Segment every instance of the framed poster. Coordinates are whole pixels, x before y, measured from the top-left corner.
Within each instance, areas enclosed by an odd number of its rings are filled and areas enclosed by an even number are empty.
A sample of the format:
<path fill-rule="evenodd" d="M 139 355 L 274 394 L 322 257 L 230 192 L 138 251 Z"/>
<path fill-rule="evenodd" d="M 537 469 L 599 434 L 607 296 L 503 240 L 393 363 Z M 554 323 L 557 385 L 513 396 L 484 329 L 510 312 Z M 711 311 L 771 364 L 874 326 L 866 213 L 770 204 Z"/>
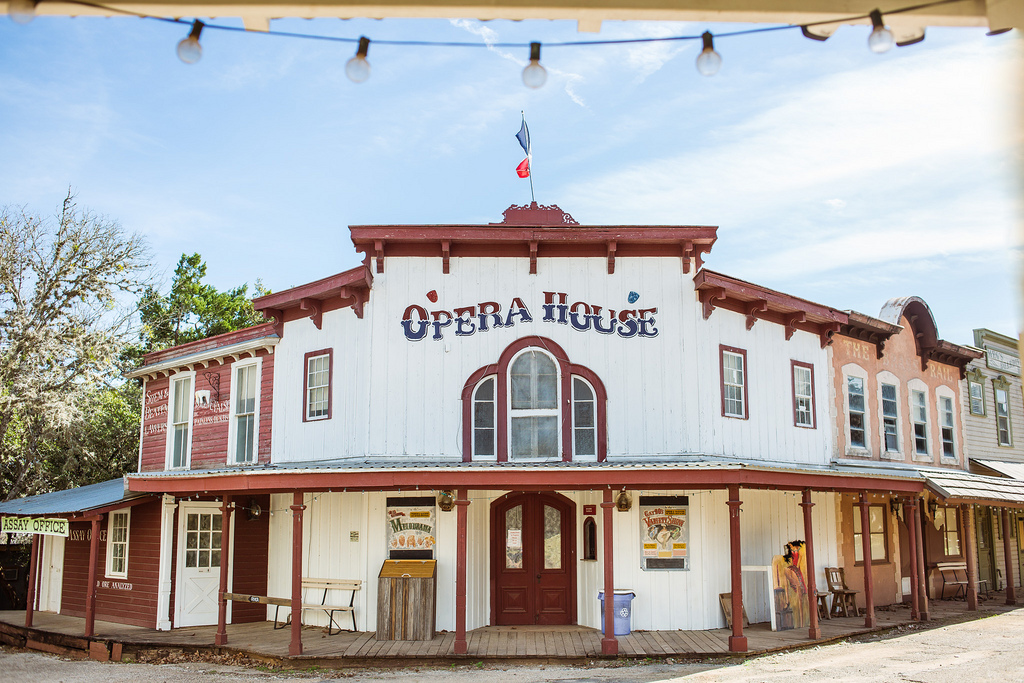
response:
<path fill-rule="evenodd" d="M 436 541 L 435 536 L 435 497 L 418 497 L 412 498 L 388 497 L 386 503 L 386 540 L 388 552 L 388 559 L 434 559 L 433 549 Z"/>
<path fill-rule="evenodd" d="M 638 506 L 641 529 L 641 569 L 646 570 L 689 570 L 689 545 L 688 496 L 640 496 Z"/>

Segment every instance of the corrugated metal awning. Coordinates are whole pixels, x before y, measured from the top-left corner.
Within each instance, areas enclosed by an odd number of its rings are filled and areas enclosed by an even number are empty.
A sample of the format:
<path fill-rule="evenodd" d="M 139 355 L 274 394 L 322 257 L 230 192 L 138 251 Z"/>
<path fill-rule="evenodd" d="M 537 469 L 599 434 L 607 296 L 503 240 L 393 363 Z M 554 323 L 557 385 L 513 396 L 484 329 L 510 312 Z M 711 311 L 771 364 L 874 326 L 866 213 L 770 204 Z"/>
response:
<path fill-rule="evenodd" d="M 72 489 L 31 496 L 0 503 L 0 516 L 8 515 L 15 516 L 66 515 L 91 511 L 109 507 L 143 497 L 148 497 L 147 494 L 128 492 L 123 477 L 104 482 Z"/>
<path fill-rule="evenodd" d="M 1024 481 L 1024 463 L 970 458 L 971 462 L 976 463 L 1010 478 Z"/>
<path fill-rule="evenodd" d="M 976 503 L 999 506 L 1024 507 L 1024 481 L 1008 478 L 984 476 L 957 470 L 942 471 L 930 470 L 923 472 L 927 485 L 942 498 L 953 502 Z"/>

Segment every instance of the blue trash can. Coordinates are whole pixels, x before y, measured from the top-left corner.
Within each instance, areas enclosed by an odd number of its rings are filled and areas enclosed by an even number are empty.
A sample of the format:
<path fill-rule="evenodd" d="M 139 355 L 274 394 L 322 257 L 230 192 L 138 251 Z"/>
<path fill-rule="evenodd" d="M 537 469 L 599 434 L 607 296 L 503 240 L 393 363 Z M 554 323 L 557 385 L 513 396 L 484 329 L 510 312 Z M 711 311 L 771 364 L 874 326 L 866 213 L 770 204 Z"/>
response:
<path fill-rule="evenodd" d="M 614 592 L 613 602 L 614 614 L 614 635 L 618 636 L 623 635 L 629 635 L 631 632 L 631 603 L 636 594 L 629 590 L 616 589 Z M 604 591 L 599 591 L 598 596 L 601 608 L 601 631 L 604 632 L 605 626 Z"/>

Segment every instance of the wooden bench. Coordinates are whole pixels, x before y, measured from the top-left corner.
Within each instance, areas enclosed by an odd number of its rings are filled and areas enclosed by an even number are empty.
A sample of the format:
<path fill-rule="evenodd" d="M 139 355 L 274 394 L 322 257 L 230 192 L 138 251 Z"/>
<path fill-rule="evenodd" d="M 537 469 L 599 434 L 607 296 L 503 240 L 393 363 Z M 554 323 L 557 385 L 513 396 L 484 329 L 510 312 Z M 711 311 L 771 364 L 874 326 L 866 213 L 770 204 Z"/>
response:
<path fill-rule="evenodd" d="M 354 613 L 354 603 L 355 593 L 361 589 L 362 580 L 302 578 L 302 610 L 323 610 L 329 617 L 328 636 L 342 631 L 339 623 L 335 621 L 335 612 L 349 612 L 352 620 L 352 631 L 357 631 Z M 247 594 L 225 593 L 225 599 L 230 600 L 271 605 L 275 606 L 274 629 L 286 628 L 291 622 L 291 613 L 283 624 L 279 620 L 279 610 L 281 606 L 292 607 L 291 599 Z M 328 604 L 328 594 L 332 591 L 346 591 L 350 593 L 348 605 Z M 307 591 L 322 591 L 319 603 L 306 602 Z"/>
<path fill-rule="evenodd" d="M 935 569 L 939 572 L 943 582 L 940 592 L 940 598 L 945 600 L 945 592 L 947 585 L 951 585 L 955 586 L 955 591 L 951 598 L 955 599 L 962 594 L 966 599 L 966 590 L 969 584 L 967 573 L 967 568 L 966 561 L 961 562 L 940 562 L 935 564 Z M 980 579 L 975 581 L 980 591 L 982 583 L 985 585 L 985 592 L 988 592 L 988 579 Z M 961 580 L 959 572 L 963 572 L 963 577 Z"/>

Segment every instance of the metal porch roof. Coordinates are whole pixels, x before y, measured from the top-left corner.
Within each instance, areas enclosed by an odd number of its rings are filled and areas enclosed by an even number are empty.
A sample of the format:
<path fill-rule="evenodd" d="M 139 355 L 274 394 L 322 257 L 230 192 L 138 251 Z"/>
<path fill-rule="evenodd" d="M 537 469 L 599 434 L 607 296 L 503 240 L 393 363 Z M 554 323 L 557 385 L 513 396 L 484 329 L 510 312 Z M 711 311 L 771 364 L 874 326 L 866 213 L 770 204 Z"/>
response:
<path fill-rule="evenodd" d="M 1024 463 L 971 458 L 972 461 L 1012 479 L 1024 481 Z"/>
<path fill-rule="evenodd" d="M 135 499 L 149 494 L 131 493 L 126 490 L 126 482 L 122 477 L 104 482 L 72 489 L 31 496 L 0 503 L 0 516 L 5 515 L 33 516 L 38 515 L 60 515 L 87 511 L 105 507 L 124 501 Z"/>
<path fill-rule="evenodd" d="M 969 503 L 973 502 L 985 504 L 1024 507 L 1024 481 L 1008 478 L 984 476 L 957 470 L 940 471 L 936 470 L 923 471 L 927 485 L 943 498 Z"/>

